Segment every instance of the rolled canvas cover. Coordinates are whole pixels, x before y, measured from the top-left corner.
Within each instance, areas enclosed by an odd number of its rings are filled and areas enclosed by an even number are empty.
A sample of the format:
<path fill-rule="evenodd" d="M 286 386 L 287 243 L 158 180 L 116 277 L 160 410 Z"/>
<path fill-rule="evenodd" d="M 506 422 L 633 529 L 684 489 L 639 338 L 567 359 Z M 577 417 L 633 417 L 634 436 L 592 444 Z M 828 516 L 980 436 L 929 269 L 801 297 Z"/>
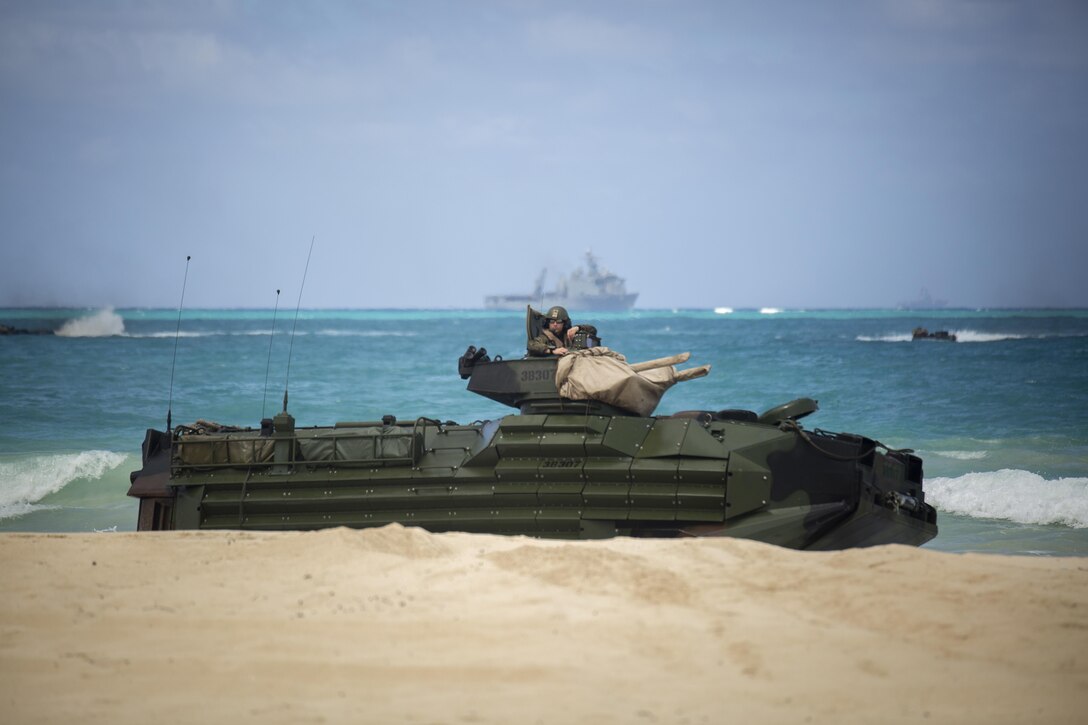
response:
<path fill-rule="evenodd" d="M 555 382 L 560 396 L 572 400 L 596 400 L 630 411 L 641 416 L 651 416 L 665 392 L 677 382 L 705 375 L 709 372 L 709 365 L 678 372 L 672 364 L 637 370 L 627 363 L 624 356 L 604 346 L 589 349 L 573 351 L 559 359 Z M 687 360 L 687 353 L 667 360 Z"/>

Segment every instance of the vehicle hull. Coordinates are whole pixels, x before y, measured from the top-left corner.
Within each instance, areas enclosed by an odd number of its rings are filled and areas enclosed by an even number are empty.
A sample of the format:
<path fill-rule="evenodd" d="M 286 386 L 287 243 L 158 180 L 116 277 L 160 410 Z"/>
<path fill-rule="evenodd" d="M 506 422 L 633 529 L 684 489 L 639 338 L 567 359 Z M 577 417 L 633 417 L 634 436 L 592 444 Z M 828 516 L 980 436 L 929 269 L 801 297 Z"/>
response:
<path fill-rule="evenodd" d="M 407 422 L 340 423 L 336 426 L 295 429 L 290 415 L 282 414 L 262 430 L 200 430 L 182 426 L 171 433 L 149 430 L 144 443 L 143 467 L 132 474 L 129 494 L 140 499 L 139 529 L 313 529 L 342 526 L 363 528 L 398 523 L 436 531 L 466 531 L 557 538 L 736 536 L 802 549 L 833 549 L 893 543 L 918 545 L 936 536 L 936 513 L 923 501 L 921 460 L 907 452 L 889 451 L 863 436 L 805 431 L 795 424 L 773 424 L 700 411 L 670 416 L 644 417 L 564 413 L 516 415 L 466 426 L 423 419 Z"/>

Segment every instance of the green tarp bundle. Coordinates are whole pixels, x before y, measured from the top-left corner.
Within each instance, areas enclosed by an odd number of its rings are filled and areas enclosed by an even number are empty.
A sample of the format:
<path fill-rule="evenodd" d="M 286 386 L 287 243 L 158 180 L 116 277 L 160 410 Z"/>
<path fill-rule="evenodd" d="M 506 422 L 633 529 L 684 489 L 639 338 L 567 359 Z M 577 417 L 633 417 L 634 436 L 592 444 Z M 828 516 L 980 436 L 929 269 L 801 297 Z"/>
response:
<path fill-rule="evenodd" d="M 348 463 L 375 464 L 387 465 L 394 464 L 408 465 L 414 462 L 413 434 L 396 427 L 374 427 L 351 428 L 320 430 L 308 436 L 297 438 L 302 460 L 307 461 L 336 461 Z"/>

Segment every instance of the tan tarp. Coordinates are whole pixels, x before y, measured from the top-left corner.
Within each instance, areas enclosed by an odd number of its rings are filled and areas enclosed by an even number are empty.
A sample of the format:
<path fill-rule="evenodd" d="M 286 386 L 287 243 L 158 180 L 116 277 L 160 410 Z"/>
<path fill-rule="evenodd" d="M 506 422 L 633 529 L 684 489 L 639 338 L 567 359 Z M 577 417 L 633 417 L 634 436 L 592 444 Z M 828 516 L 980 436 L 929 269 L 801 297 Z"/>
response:
<path fill-rule="evenodd" d="M 597 400 L 645 416 L 652 415 L 665 391 L 678 382 L 706 375 L 710 369 L 709 365 L 678 371 L 673 364 L 686 361 L 691 354 L 684 353 L 667 358 L 629 365 L 624 356 L 604 346 L 571 352 L 561 357 L 558 363 L 556 382 L 559 394 L 569 400 Z"/>
<path fill-rule="evenodd" d="M 242 466 L 271 461 L 273 457 L 273 441 L 268 438 L 259 438 L 253 433 L 227 433 L 223 434 L 191 434 L 179 438 L 176 447 L 176 461 L 182 465 L 201 466 L 220 464 L 236 464 Z"/>

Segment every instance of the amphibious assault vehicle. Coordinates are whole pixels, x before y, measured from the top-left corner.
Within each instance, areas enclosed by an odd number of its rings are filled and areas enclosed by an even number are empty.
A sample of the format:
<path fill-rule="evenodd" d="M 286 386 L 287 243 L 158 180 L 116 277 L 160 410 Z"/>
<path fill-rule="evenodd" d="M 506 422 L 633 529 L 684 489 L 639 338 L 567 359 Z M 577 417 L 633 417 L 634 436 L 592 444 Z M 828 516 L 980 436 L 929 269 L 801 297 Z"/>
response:
<path fill-rule="evenodd" d="M 698 410 L 658 416 L 652 414 L 660 397 L 672 384 L 708 373 L 709 367 L 677 370 L 688 354 L 631 365 L 607 348 L 584 349 L 558 358 L 490 359 L 485 350 L 469 347 L 457 365 L 470 390 L 518 410 L 504 417 L 465 425 L 425 418 L 340 423 L 301 428 L 285 409 L 258 429 L 226 427 L 204 422 L 145 433 L 142 469 L 132 473 L 129 494 L 140 499 L 138 529 L 312 529 L 337 526 L 372 527 L 396 522 L 436 531 L 465 531 L 566 538 L 720 536 L 749 538 L 800 549 L 836 549 L 892 543 L 920 545 L 937 535 L 936 511 L 924 501 L 921 460 L 908 450 L 891 450 L 866 436 L 804 429 L 798 420 L 818 409 L 815 400 L 801 398 L 758 414 L 748 410 Z"/>
<path fill-rule="evenodd" d="M 912 340 L 934 340 L 956 342 L 958 337 L 953 333 L 943 330 L 931 332 L 925 328 L 921 327 L 916 327 L 912 332 Z"/>

